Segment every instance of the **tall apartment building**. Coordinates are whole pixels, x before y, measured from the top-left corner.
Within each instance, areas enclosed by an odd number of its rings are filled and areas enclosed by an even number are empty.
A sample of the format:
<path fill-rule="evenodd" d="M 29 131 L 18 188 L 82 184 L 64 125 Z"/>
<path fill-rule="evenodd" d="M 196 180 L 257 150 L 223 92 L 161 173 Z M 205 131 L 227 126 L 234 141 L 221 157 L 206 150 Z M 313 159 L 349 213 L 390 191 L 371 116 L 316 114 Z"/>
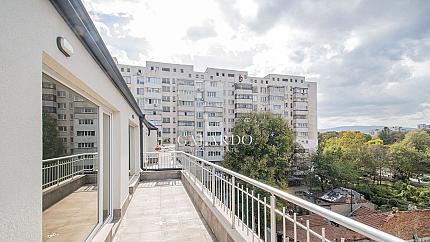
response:
<path fill-rule="evenodd" d="M 68 88 L 56 82 L 50 77 L 46 75 L 43 75 L 42 90 L 43 113 L 49 114 L 56 120 L 57 124 L 58 134 L 63 144 L 64 148 L 63 154 L 66 155 L 85 153 L 97 152 L 98 126 L 98 107 L 92 103 Z"/>
<path fill-rule="evenodd" d="M 188 151 L 198 156 L 213 162 L 222 161 L 225 149 L 223 143 L 219 141 L 224 137 L 231 137 L 235 118 L 251 112 L 270 112 L 286 119 L 295 133 L 297 142 L 308 152 L 314 152 L 317 148 L 317 86 L 315 82 L 307 82 L 303 76 L 271 74 L 264 77 L 252 77 L 245 71 L 210 68 L 203 72 L 195 71 L 192 65 L 173 64 L 147 61 L 146 67 L 118 64 L 119 69 L 147 119 L 159 128 L 161 137 L 159 142 L 164 144 L 168 143 L 176 144 L 178 150 Z M 197 140 L 203 139 L 202 145 L 195 146 L 191 136 L 198 137 Z"/>

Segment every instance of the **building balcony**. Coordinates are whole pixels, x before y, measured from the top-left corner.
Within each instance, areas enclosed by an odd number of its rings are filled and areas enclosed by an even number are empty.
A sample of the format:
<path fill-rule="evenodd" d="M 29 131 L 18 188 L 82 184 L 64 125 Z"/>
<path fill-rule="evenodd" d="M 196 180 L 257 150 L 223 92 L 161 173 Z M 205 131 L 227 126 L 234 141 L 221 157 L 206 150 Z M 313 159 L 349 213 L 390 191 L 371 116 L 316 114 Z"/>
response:
<path fill-rule="evenodd" d="M 197 157 L 180 151 L 171 152 L 152 152 L 146 154 L 143 166 L 142 180 L 130 203 L 128 210 L 120 222 L 115 234 L 114 241 L 248 241 L 355 241 L 348 235 L 352 234 L 361 241 L 404 241 L 399 238 L 326 209 L 290 194 Z M 326 221 L 327 227 L 323 226 L 314 227 L 313 218 Z M 333 233 L 329 229 L 334 226 L 344 233 Z"/>
<path fill-rule="evenodd" d="M 112 241 L 265 241 L 403 241 L 403 240 L 347 217 L 341 215 L 283 191 L 182 151 L 174 151 L 173 145 L 158 152 L 145 152 L 143 170 L 136 189 L 130 189 L 131 199 L 124 216 L 114 223 L 111 233 Z M 42 171 L 43 181 L 42 185 L 44 202 L 43 225 L 47 239 L 50 236 L 69 239 L 78 238 L 92 230 L 92 220 L 97 212 L 93 204 L 97 199 L 97 188 L 94 175 L 99 168 L 95 165 L 98 153 L 89 153 L 52 159 L 43 161 Z M 66 190 L 72 191 L 64 197 Z"/>

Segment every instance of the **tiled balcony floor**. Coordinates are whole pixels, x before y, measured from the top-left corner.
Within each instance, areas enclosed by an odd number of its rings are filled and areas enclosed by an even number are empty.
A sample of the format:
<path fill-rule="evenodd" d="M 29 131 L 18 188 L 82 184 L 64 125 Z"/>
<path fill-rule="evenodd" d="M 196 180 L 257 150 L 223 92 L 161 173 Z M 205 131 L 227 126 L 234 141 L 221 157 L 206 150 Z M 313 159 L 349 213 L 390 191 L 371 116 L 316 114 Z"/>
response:
<path fill-rule="evenodd" d="M 138 241 L 149 241 L 153 242 L 160 241 L 192 241 L 196 242 L 213 241 L 217 241 L 205 222 L 200 216 L 188 195 L 180 180 L 164 180 L 162 181 L 141 183 L 137 189 L 124 216 L 114 240 L 115 242 Z"/>
<path fill-rule="evenodd" d="M 43 211 L 43 241 L 80 241 L 84 240 L 95 226 L 97 222 L 97 200 L 98 202 L 97 193 L 97 187 L 93 185 L 86 185 L 81 187 L 60 201 Z"/>

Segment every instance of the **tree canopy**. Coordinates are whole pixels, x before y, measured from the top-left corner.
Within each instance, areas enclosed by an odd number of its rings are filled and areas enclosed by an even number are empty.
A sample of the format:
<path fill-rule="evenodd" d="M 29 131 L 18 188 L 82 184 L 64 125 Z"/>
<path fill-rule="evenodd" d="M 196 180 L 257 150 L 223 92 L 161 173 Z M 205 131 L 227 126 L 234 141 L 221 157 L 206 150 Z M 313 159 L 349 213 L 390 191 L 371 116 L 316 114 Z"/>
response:
<path fill-rule="evenodd" d="M 42 128 L 43 136 L 42 140 L 43 144 L 43 159 L 46 159 L 58 157 L 62 156 L 64 152 L 64 146 L 58 135 L 57 122 L 50 114 L 43 113 L 42 116 Z"/>
<path fill-rule="evenodd" d="M 229 145 L 228 150 L 225 155 L 223 165 L 228 168 L 250 177 L 282 188 L 287 186 L 287 179 L 286 175 L 293 157 L 294 141 L 294 136 L 288 125 L 287 121 L 272 114 L 264 113 L 253 113 L 236 120 L 233 130 L 233 135 L 242 137 L 248 135 L 252 137 L 253 141 L 251 145 L 244 144 L 236 145 Z"/>

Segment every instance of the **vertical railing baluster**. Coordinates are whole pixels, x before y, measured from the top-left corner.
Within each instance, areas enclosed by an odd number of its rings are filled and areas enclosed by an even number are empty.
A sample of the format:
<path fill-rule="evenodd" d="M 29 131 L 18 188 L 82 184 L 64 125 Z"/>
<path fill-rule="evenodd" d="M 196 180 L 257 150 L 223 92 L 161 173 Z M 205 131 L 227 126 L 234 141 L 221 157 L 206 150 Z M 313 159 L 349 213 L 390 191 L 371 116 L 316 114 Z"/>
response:
<path fill-rule="evenodd" d="M 246 191 L 246 223 L 247 231 L 247 235 L 249 235 L 250 226 L 249 225 L 249 190 L 247 186 Z"/>
<path fill-rule="evenodd" d="M 294 233 L 294 242 L 297 242 L 297 219 L 295 211 L 293 215 L 294 223 L 293 227 Z"/>
<path fill-rule="evenodd" d="M 325 242 L 326 241 L 325 236 L 325 228 L 322 228 L 321 230 L 322 242 Z"/>
<path fill-rule="evenodd" d="M 286 209 L 284 205 L 282 212 L 283 216 L 282 215 L 283 231 L 283 242 L 286 242 Z"/>
<path fill-rule="evenodd" d="M 232 180 L 230 181 L 232 181 L 231 185 L 232 183 L 231 195 L 232 193 L 231 198 L 231 204 L 232 210 L 231 208 L 232 214 L 231 212 L 232 216 L 231 215 L 232 222 L 232 226 L 233 230 L 235 227 L 235 200 L 236 202 L 235 197 L 235 178 L 236 177 L 232 176 Z"/>
<path fill-rule="evenodd" d="M 306 239 L 307 237 L 306 241 L 309 242 L 310 242 L 310 227 L 309 220 L 306 220 Z"/>
<path fill-rule="evenodd" d="M 276 206 L 276 198 L 273 193 L 272 195 L 271 193 L 270 201 L 271 209 L 270 213 L 271 229 L 271 242 L 274 241 L 276 241 Z"/>
<path fill-rule="evenodd" d="M 225 210 L 225 186 L 224 173 L 222 173 L 221 176 L 221 194 L 220 192 L 221 204 L 224 212 Z"/>
<path fill-rule="evenodd" d="M 239 183 L 237 183 L 237 187 L 236 200 L 235 200 L 237 203 L 236 211 L 234 210 L 233 210 L 235 214 L 237 211 L 237 226 L 239 227 L 241 219 L 240 221 L 240 203 L 239 205 L 240 199 L 240 188 Z"/>
<path fill-rule="evenodd" d="M 202 161 L 200 161 L 201 163 L 201 178 L 202 192 L 204 195 L 204 165 Z"/>
<path fill-rule="evenodd" d="M 212 189 L 212 205 L 215 206 L 215 197 L 216 185 L 215 180 L 216 182 L 215 171 L 215 167 L 212 167 L 212 181 L 211 185 Z"/>
<path fill-rule="evenodd" d="M 59 160 L 57 160 L 57 168 L 56 166 L 57 170 L 56 168 L 57 172 L 57 177 L 56 175 L 57 181 L 56 180 L 57 183 L 57 187 L 59 184 Z"/>
<path fill-rule="evenodd" d="M 244 228 L 244 220 L 245 222 L 244 217 L 244 188 L 242 184 L 241 186 L 241 203 L 242 221 L 241 219 L 242 223 L 242 231 Z"/>
<path fill-rule="evenodd" d="M 261 238 L 261 214 L 260 209 L 261 211 L 260 204 L 260 194 L 257 194 L 258 204 L 257 202 L 258 209 L 257 207 L 258 211 L 258 224 L 257 222 L 258 230 L 258 237 L 260 242 Z"/>
<path fill-rule="evenodd" d="M 264 241 L 267 242 L 267 198 L 265 197 L 263 198 L 264 204 Z"/>
<path fill-rule="evenodd" d="M 251 193 L 251 199 L 252 203 L 251 206 L 252 216 L 251 220 L 252 224 L 251 223 L 252 229 L 252 241 L 254 241 L 255 225 L 255 216 L 254 211 L 255 213 L 254 206 L 254 190 L 252 190 Z"/>

